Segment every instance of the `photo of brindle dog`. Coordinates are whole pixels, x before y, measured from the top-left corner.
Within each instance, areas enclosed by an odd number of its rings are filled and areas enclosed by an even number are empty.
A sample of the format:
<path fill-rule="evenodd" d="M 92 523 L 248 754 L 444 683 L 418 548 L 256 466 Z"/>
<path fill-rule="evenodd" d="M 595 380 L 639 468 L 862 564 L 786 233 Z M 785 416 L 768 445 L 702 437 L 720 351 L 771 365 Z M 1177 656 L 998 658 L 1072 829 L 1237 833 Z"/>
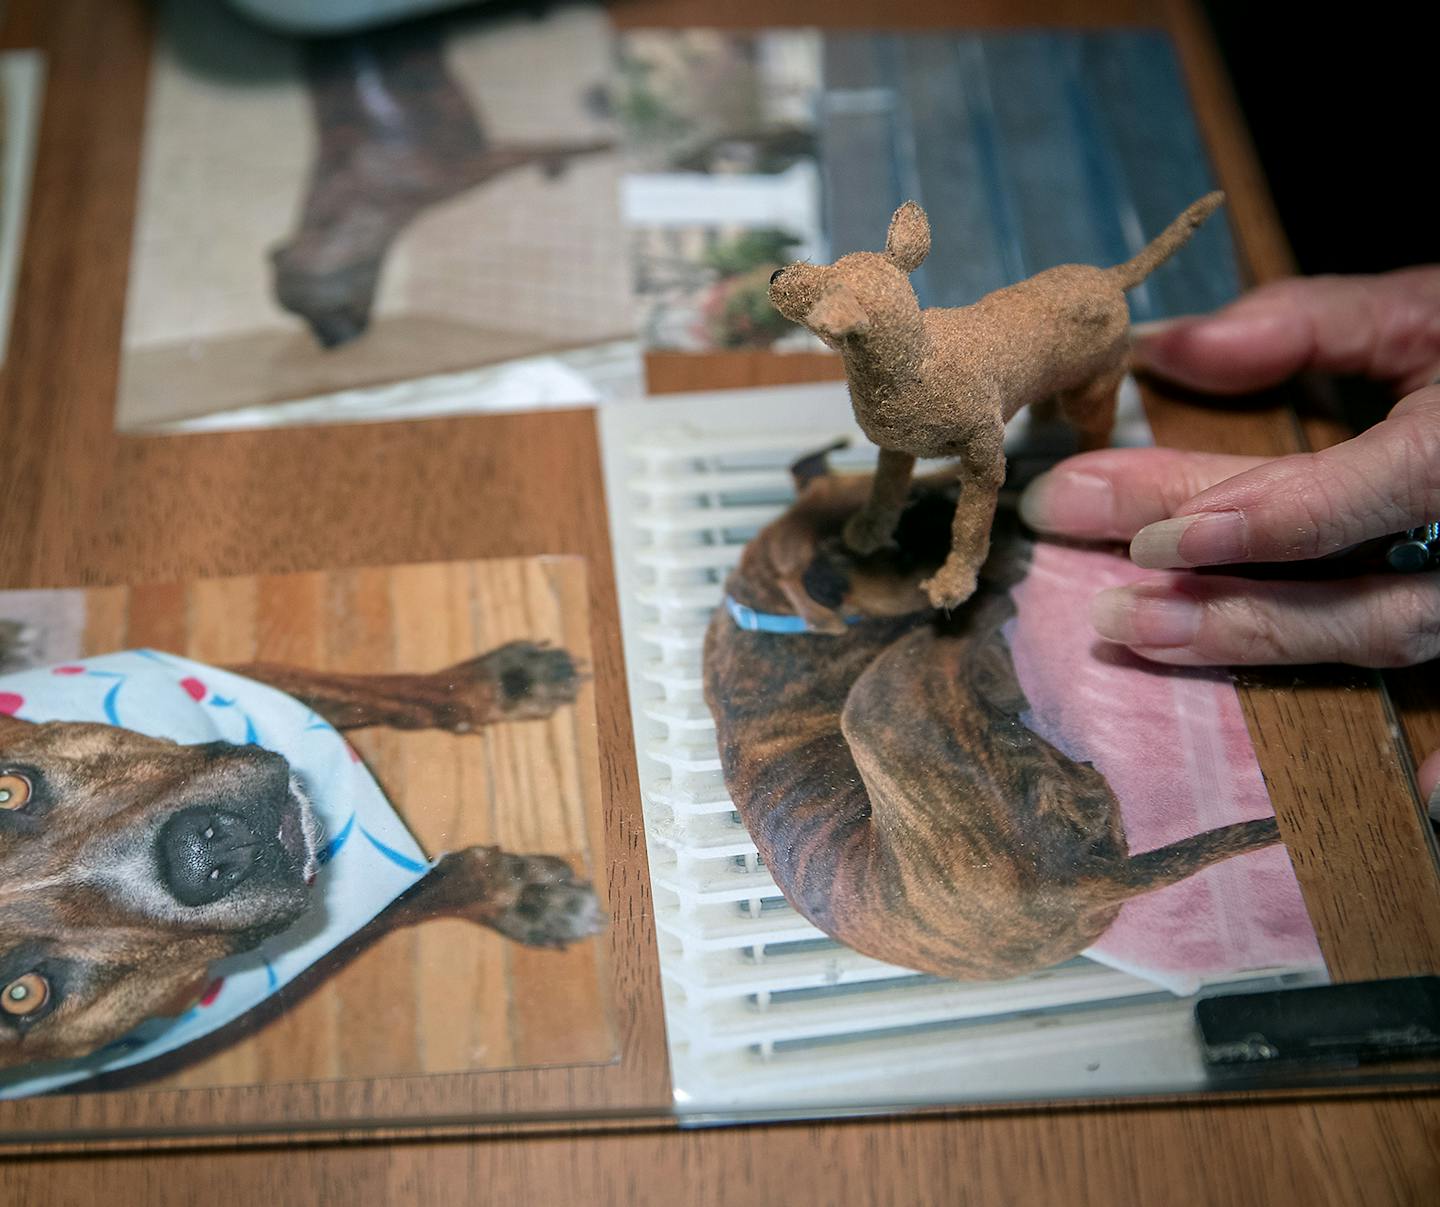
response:
<path fill-rule="evenodd" d="M 871 475 L 832 473 L 826 462 L 830 448 L 791 466 L 798 499 L 746 546 L 707 631 L 704 653 L 705 696 L 716 722 L 725 785 L 784 898 L 824 933 L 869 956 L 948 978 L 976 981 L 1004 980 L 1054 966 L 1080 954 L 1112 925 L 1125 901 L 1183 880 L 1218 862 L 1279 842 L 1273 817 L 1226 825 L 1137 855 L 1130 852 L 1116 795 L 1092 764 L 1074 760 L 1032 731 L 1004 627 L 1017 613 L 1010 591 L 1026 574 L 1030 548 L 1011 510 L 1000 509 L 976 595 L 950 618 L 934 613 L 920 586 L 946 559 L 958 491 L 952 475 L 925 476 L 913 482 L 892 543 L 867 557 L 849 551 L 841 534 L 869 496 Z"/>
<path fill-rule="evenodd" d="M 246 424 L 273 425 L 298 410 L 311 419 L 351 415 L 362 393 L 367 408 L 455 392 L 449 375 L 509 383 L 511 405 L 535 405 L 547 397 L 537 378 L 516 376 L 516 363 L 579 367 L 633 360 L 627 263 L 619 209 L 620 156 L 617 130 L 599 98 L 609 71 L 609 31 L 601 10 L 579 6 L 535 16 L 489 11 L 448 13 L 342 37 L 287 40 L 247 22 L 223 0 L 158 1 L 116 413 L 121 431 L 167 427 L 244 412 Z"/>
<path fill-rule="evenodd" d="M 117 1051 L 172 1019 L 190 1019 L 215 993 L 225 962 L 266 947 L 266 971 L 280 966 L 288 942 L 301 950 L 346 916 L 332 859 L 349 837 L 372 860 L 370 880 L 388 870 L 395 885 L 294 979 L 228 1024 L 111 1082 L 150 1081 L 211 1059 L 207 1084 L 221 1076 L 213 1061 L 326 988 L 341 993 L 330 1009 L 373 991 L 348 976 L 371 952 L 409 994 L 398 965 L 396 935 L 451 925 L 484 929 L 507 943 L 560 952 L 604 929 L 604 910 L 580 859 L 588 842 L 561 818 L 549 851 L 518 853 L 497 841 L 464 841 L 478 833 L 504 838 L 488 820 L 444 822 L 445 847 L 401 845 L 392 833 L 435 834 L 420 811 L 441 796 L 445 758 L 474 761 L 474 745 L 488 746 L 489 778 L 512 777 L 503 758 L 566 760 L 556 737 L 574 731 L 577 700 L 589 691 L 585 657 L 549 640 L 508 639 L 479 655 L 431 671 L 365 673 L 260 660 L 215 667 L 149 649 L 18 671 L 34 654 L 26 648 L 34 626 L 12 620 L 0 626 L 7 672 L 0 675 L 0 1070 L 20 1070 Z M 395 569 L 387 583 L 394 604 L 414 609 L 430 594 L 470 594 L 533 592 L 541 600 L 518 609 L 559 637 L 545 589 L 574 595 L 575 559 L 534 559 L 528 562 Z M 168 696 L 142 693 L 138 683 L 151 665 L 176 701 L 232 723 L 247 709 L 244 735 L 196 744 L 164 735 Z M 196 591 L 179 609 L 195 631 L 256 593 L 255 580 L 220 580 L 221 590 Z M 459 998 L 472 983 L 468 970 L 438 981 L 443 955 L 414 991 Z M 305 732 L 277 743 L 258 737 L 279 728 L 264 702 L 280 698 Z M 328 768 L 281 754 L 307 741 L 338 751 Z M 130 631 L 140 636 L 150 606 L 137 589 L 128 602 Z M 293 576 L 278 576 L 277 618 L 294 604 Z M 94 720 L 80 704 L 89 686 L 106 693 Z M 583 958 L 555 976 L 594 978 L 593 963 Z M 373 778 L 350 743 L 371 736 Z M 509 827 L 546 841 L 545 828 L 522 816 Z M 405 1026 L 407 1003 L 398 999 L 387 1012 L 387 1027 Z M 446 944 L 452 967 L 467 959 L 464 935 Z M 510 792 L 491 801 L 520 813 L 532 803 Z M 512 1000 L 522 988 L 512 967 L 500 1001 Z M 545 768 L 536 765 L 523 773 L 542 792 Z M 486 805 L 473 798 L 440 803 L 452 810 Z M 456 1004 L 461 1015 L 486 1007 L 479 999 Z M 174 594 L 154 593 L 158 606 L 175 609 Z M 106 610 L 92 597 L 88 629 Z M 527 623 L 518 615 L 497 621 L 501 629 Z M 473 625 L 449 639 L 462 648 Z M 263 639 L 252 643 L 263 655 L 276 644 Z"/>

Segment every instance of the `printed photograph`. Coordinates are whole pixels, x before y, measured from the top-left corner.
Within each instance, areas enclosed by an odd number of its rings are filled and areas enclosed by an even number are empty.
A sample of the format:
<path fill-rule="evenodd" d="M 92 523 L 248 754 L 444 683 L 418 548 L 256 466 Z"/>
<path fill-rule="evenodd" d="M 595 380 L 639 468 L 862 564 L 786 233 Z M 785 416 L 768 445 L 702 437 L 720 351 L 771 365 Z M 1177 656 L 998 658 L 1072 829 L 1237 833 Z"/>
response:
<path fill-rule="evenodd" d="M 542 19 L 455 13 L 344 37 L 287 40 L 246 22 L 220 0 L 166 0 L 158 8 L 124 331 L 117 422 L 122 430 L 245 426 L 595 402 L 615 392 L 634 394 L 639 380 L 618 204 L 620 154 L 603 92 L 611 69 L 609 24 L 597 6 L 558 7 Z"/>
<path fill-rule="evenodd" d="M 1035 540 L 1015 515 L 1016 489 L 1048 463 L 1033 433 L 1016 428 L 1007 444 L 1010 469 L 974 595 L 950 612 L 935 610 L 921 586 L 948 558 L 960 485 L 954 465 L 921 462 L 891 543 L 868 555 L 850 553 L 840 535 L 868 498 L 875 452 L 858 430 L 842 383 L 688 397 L 605 409 L 601 421 L 664 979 L 679 1109 L 722 1112 L 810 1104 L 850 1106 L 1198 1090 L 1210 1084 L 1192 1014 L 1200 997 L 1324 982 L 1326 968 L 1260 772 L 1239 694 L 1228 672 L 1159 667 L 1099 641 L 1087 621 L 1091 596 L 1144 575 L 1117 551 Z M 1137 390 L 1125 387 L 1117 440 L 1149 443 Z"/>
<path fill-rule="evenodd" d="M 15 300 L 14 295 L 29 208 L 30 181 L 33 168 L 44 75 L 44 59 L 39 51 L 20 50 L 0 52 L 0 366 L 4 363 Z"/>
<path fill-rule="evenodd" d="M 213 1087 L 609 1062 L 616 1050 L 605 960 L 604 856 L 584 559 L 530 558 L 219 579 L 165 585 L 0 593 L 0 1097 L 127 1087 Z"/>
<path fill-rule="evenodd" d="M 693 29 L 627 31 L 618 35 L 614 108 L 625 144 L 624 209 L 642 340 L 648 348 L 683 351 L 731 349 L 822 350 L 820 342 L 779 315 L 765 296 L 771 273 L 792 261 L 828 262 L 845 253 L 879 247 L 892 211 L 909 199 L 925 208 L 942 237 L 912 279 L 923 306 L 961 306 L 1041 270 L 1063 263 L 1115 264 L 1129 259 L 1184 206 L 1214 186 L 1174 52 L 1165 35 L 1150 32 L 886 33 L 799 29 L 741 33 Z M 1203 311 L 1230 299 L 1238 289 L 1229 234 L 1219 222 L 1199 235 L 1186 263 L 1168 265 L 1130 297 L 1136 320 Z"/>

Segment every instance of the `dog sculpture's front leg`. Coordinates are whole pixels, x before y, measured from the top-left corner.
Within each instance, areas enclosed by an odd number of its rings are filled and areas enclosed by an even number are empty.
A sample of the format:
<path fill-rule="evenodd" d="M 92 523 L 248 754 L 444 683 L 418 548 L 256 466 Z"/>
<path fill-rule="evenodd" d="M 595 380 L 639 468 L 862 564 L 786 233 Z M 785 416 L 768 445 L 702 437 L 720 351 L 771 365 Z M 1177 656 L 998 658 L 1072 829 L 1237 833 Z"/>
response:
<path fill-rule="evenodd" d="M 1003 425 L 975 436 L 962 454 L 961 491 L 953 521 L 951 550 L 940 570 L 922 585 L 935 608 L 951 610 L 967 601 L 976 589 L 978 572 L 988 553 L 991 527 L 994 519 L 999 490 L 1004 480 L 1006 464 L 1003 449 Z"/>
<path fill-rule="evenodd" d="M 384 726 L 406 730 L 435 729 L 464 734 L 494 722 L 545 718 L 575 699 L 582 674 L 568 651 L 517 640 L 478 657 L 429 674 L 342 674 L 264 663 L 230 666 L 232 672 L 270 685 L 304 702 L 340 730 Z"/>
<path fill-rule="evenodd" d="M 916 458 L 910 454 L 881 447 L 870 495 L 864 507 L 851 518 L 845 528 L 844 539 L 847 546 L 856 553 L 866 555 L 876 552 L 890 543 L 908 497 Z"/>

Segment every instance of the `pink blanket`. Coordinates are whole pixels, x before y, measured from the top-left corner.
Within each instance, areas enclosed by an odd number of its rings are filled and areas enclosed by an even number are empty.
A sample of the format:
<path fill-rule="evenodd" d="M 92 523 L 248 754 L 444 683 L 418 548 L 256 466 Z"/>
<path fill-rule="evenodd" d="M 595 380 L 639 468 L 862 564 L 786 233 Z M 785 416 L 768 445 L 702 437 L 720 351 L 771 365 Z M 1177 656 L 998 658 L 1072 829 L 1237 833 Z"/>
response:
<path fill-rule="evenodd" d="M 1236 692 L 1225 672 L 1168 671 L 1099 641 L 1088 621 L 1089 600 L 1101 589 L 1134 581 L 1145 574 L 1123 558 L 1102 552 L 1038 544 L 1029 576 L 1013 591 L 1019 614 L 1008 631 L 1019 681 L 1031 705 L 1030 727 L 1073 758 L 1094 763 L 1118 798 L 1131 852 L 1140 853 L 1217 826 L 1273 815 Z M 1145 977 L 1177 993 L 1194 993 L 1202 981 L 1259 968 L 1316 969 L 1324 965 L 1286 850 L 1279 845 L 1221 862 L 1183 882 L 1128 901 L 1114 924 L 1086 954 L 1102 963 Z"/>

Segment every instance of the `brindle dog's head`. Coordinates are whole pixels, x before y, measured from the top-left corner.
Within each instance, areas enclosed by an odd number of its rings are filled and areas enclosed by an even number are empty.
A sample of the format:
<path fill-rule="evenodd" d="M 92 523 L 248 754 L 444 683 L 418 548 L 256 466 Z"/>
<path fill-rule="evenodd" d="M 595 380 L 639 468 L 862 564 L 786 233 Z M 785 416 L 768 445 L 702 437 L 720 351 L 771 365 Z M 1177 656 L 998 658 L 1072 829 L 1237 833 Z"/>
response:
<path fill-rule="evenodd" d="M 213 962 L 251 947 L 294 924 L 307 904 L 309 882 L 314 877 L 320 829 L 285 759 L 257 747 L 215 743 L 188 747 L 108 726 L 82 723 L 30 724 L 0 714 L 0 1067 L 79 1056 L 119 1039 L 149 1017 L 178 1014 L 205 988 Z"/>
<path fill-rule="evenodd" d="M 843 256 L 830 266 L 796 262 L 772 274 L 769 290 L 770 301 L 783 316 L 806 327 L 832 348 L 842 348 L 844 339 L 880 330 L 894 338 L 919 334 L 921 311 L 908 274 L 920 266 L 930 249 L 930 228 L 923 210 L 913 202 L 906 202 L 893 215 L 883 253 L 857 252 Z"/>
<path fill-rule="evenodd" d="M 919 584 L 937 572 L 951 546 L 951 528 L 960 487 L 953 471 L 917 476 L 890 545 L 871 555 L 857 555 L 844 544 L 844 525 L 869 499 L 871 475 L 831 472 L 827 454 L 845 446 L 845 441 L 797 460 L 791 468 L 798 498 L 784 514 L 761 530 L 744 548 L 732 583 L 737 599 L 759 610 L 793 613 L 804 617 L 812 631 L 840 634 L 848 630 L 847 619 L 897 617 L 934 609 Z M 1028 544 L 1022 540 L 1013 508 L 1001 506 L 996 513 L 989 558 L 981 571 L 982 584 L 1003 591 L 1023 577 L 1028 560 Z"/>

